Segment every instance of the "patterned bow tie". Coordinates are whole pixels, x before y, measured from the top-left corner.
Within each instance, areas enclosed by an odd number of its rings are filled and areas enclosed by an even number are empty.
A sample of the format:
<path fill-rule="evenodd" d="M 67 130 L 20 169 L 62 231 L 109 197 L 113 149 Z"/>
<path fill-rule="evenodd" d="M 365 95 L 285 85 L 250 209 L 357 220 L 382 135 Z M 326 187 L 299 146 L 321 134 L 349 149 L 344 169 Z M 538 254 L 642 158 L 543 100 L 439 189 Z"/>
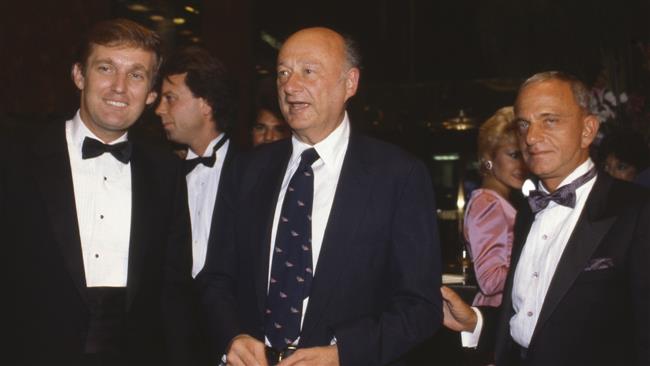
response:
<path fill-rule="evenodd" d="M 116 144 L 110 145 L 89 137 L 85 137 L 82 146 L 82 158 L 85 159 L 94 158 L 100 156 L 105 153 L 110 153 L 119 161 L 125 164 L 129 163 L 132 151 L 132 144 L 128 141 L 121 142 Z"/>
<path fill-rule="evenodd" d="M 227 136 L 225 136 L 214 146 L 212 155 L 207 157 L 198 157 L 191 159 L 186 159 L 184 162 L 184 166 L 186 175 L 196 168 L 197 165 L 202 164 L 208 167 L 213 167 L 216 161 L 216 151 L 228 140 Z"/>
<path fill-rule="evenodd" d="M 576 203 L 576 189 L 593 178 L 596 174 L 595 166 L 587 172 L 570 183 L 549 194 L 538 190 L 533 190 L 529 192 L 528 198 L 528 202 L 533 213 L 536 213 L 546 208 L 551 200 L 559 204 L 567 207 L 574 208 Z"/>

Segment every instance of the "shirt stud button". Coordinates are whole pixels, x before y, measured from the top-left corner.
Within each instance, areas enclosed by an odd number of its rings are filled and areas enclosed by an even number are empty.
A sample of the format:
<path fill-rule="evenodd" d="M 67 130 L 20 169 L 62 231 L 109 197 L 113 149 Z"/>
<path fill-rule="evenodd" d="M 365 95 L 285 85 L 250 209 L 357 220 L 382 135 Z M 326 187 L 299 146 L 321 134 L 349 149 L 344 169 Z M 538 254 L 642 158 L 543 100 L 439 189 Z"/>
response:
<path fill-rule="evenodd" d="M 528 317 L 532 317 L 533 316 L 533 312 L 532 311 L 528 311 L 527 314 Z"/>

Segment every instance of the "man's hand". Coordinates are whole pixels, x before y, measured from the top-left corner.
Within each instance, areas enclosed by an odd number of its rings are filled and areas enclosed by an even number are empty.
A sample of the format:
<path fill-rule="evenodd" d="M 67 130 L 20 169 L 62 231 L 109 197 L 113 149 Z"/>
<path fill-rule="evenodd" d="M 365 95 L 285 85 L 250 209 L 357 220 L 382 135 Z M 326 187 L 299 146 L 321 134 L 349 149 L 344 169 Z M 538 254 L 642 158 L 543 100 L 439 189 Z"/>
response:
<path fill-rule="evenodd" d="M 299 349 L 289 357 L 281 361 L 278 366 L 339 366 L 338 349 L 336 345 L 332 345 L 328 346 Z"/>
<path fill-rule="evenodd" d="M 443 324 L 448 328 L 455 331 L 462 331 L 473 332 L 477 323 L 477 316 L 473 309 L 467 304 L 452 290 L 446 286 L 442 286 L 441 290 L 443 301 Z"/>
<path fill-rule="evenodd" d="M 236 366 L 268 366 L 268 363 L 266 359 L 265 348 L 264 343 L 246 334 L 241 334 L 233 338 L 227 353 L 227 365 Z"/>

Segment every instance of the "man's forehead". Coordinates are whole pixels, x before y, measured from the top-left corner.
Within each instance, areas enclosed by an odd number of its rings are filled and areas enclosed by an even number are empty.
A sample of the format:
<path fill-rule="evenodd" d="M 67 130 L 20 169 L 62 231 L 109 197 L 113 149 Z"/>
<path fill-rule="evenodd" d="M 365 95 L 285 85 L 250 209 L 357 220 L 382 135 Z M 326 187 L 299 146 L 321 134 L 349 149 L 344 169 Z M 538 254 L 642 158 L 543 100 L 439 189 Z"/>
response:
<path fill-rule="evenodd" d="M 151 67 L 156 60 L 156 56 L 155 52 L 142 48 L 128 44 L 106 45 L 93 44 L 92 49 L 88 57 L 88 61 L 100 59 L 108 59 L 113 60 L 122 59 L 128 56 L 128 57 L 132 63 L 141 65 L 146 68 Z"/>

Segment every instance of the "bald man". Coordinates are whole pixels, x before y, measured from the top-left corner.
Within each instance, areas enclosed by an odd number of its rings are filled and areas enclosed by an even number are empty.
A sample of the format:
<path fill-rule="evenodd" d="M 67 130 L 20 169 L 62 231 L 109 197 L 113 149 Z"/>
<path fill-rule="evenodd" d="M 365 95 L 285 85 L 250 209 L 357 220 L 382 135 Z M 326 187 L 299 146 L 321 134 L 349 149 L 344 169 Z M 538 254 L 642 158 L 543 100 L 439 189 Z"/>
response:
<path fill-rule="evenodd" d="M 401 364 L 405 353 L 437 331 L 441 322 L 440 273 L 439 243 L 432 186 L 428 172 L 422 163 L 394 146 L 360 135 L 351 130 L 345 103 L 357 92 L 359 76 L 359 57 L 352 41 L 329 29 L 312 28 L 299 31 L 288 38 L 278 54 L 277 83 L 281 111 L 293 131 L 292 138 L 265 145 L 238 162 L 238 174 L 233 175 L 228 196 L 229 217 L 232 221 L 205 269 L 205 303 L 211 329 L 228 365 L 368 365 Z"/>

